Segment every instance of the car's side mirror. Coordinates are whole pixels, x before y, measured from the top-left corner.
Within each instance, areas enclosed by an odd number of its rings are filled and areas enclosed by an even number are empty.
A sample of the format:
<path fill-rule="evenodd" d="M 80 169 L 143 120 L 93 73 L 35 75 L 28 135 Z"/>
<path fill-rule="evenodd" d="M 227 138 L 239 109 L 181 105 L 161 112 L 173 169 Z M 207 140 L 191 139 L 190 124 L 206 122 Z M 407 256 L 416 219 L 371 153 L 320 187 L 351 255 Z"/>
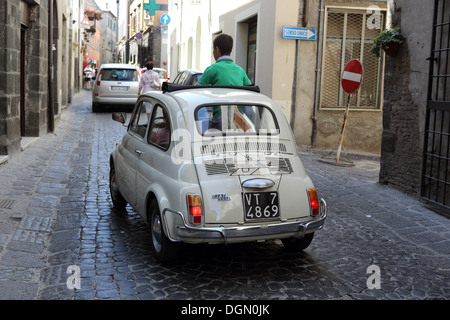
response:
<path fill-rule="evenodd" d="M 127 117 L 125 113 L 114 113 L 113 112 L 112 117 L 113 120 L 121 123 L 125 126 L 126 121 Z"/>

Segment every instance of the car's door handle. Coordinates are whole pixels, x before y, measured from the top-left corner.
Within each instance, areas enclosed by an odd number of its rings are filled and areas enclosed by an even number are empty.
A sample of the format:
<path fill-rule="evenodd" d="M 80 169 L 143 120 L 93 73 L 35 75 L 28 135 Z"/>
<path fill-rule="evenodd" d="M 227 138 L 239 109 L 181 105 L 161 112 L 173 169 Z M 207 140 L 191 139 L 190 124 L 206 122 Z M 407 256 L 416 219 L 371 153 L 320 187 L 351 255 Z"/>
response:
<path fill-rule="evenodd" d="M 138 149 L 136 149 L 135 152 L 140 155 L 142 154 L 142 151 Z"/>

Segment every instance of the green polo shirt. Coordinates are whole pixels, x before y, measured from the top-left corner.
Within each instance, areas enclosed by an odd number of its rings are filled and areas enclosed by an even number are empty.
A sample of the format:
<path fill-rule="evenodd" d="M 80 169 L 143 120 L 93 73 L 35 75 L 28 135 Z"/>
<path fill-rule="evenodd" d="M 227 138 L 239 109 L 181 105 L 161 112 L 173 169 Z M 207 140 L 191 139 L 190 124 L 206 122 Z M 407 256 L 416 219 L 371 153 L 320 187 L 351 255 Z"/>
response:
<path fill-rule="evenodd" d="M 230 59 L 221 59 L 207 68 L 206 69 L 197 84 L 204 85 L 233 85 L 240 86 L 251 85 L 251 82 L 248 77 L 245 71 L 241 67 L 237 65 Z"/>

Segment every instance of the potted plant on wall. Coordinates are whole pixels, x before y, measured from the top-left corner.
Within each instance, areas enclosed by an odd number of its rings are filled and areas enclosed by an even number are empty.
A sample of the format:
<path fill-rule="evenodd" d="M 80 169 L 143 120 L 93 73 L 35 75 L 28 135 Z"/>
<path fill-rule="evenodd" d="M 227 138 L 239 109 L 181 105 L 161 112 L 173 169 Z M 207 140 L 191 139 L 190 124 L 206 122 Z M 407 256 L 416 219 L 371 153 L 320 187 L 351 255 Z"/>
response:
<path fill-rule="evenodd" d="M 398 51 L 402 42 L 403 42 L 404 38 L 400 32 L 400 27 L 396 27 L 391 29 L 386 29 L 380 32 L 377 37 L 373 40 L 374 44 L 370 49 L 370 52 L 374 54 L 379 58 L 381 54 L 381 50 L 385 51 L 387 55 L 395 55 Z"/>
<path fill-rule="evenodd" d="M 90 28 L 85 30 L 87 31 L 86 32 L 92 33 L 96 33 L 96 27 L 94 26 L 90 26 Z"/>
<path fill-rule="evenodd" d="M 92 21 L 95 20 L 102 20 L 103 18 L 102 14 L 101 12 L 97 12 L 93 10 L 89 10 L 89 9 L 85 11 L 85 13 L 88 17 L 88 19 Z"/>
<path fill-rule="evenodd" d="M 95 11 L 91 10 L 85 10 L 85 14 L 88 18 L 89 20 L 93 21 L 95 18 L 94 13 L 95 15 Z"/>

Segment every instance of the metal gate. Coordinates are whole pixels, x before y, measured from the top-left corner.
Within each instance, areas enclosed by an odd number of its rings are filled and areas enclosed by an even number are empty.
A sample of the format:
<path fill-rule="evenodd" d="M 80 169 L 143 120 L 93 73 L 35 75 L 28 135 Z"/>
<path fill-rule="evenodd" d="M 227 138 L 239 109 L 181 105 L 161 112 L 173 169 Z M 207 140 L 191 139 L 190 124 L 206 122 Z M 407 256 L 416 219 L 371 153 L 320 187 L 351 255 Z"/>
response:
<path fill-rule="evenodd" d="M 422 198 L 429 203 L 436 205 L 440 212 L 450 213 L 450 172 L 449 168 L 450 162 L 449 154 L 450 146 L 450 0 L 435 0 L 432 43 L 430 61 L 430 74 L 428 86 L 428 98 L 426 114 L 425 133 L 423 159 L 421 194 Z"/>

